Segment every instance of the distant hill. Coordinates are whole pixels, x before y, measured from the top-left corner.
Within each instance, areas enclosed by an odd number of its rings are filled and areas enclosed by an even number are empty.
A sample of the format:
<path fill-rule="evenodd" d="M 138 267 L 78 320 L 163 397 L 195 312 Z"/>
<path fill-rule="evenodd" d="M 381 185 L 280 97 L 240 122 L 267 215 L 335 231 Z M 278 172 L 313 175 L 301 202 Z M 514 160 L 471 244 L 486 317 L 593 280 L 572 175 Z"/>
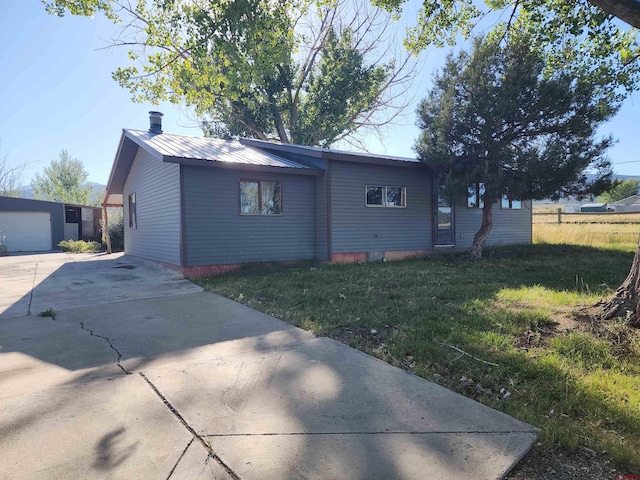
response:
<path fill-rule="evenodd" d="M 103 198 L 106 185 L 101 184 L 94 182 L 87 182 L 81 185 L 84 186 L 88 186 L 92 187 L 92 194 L 90 195 L 90 199 L 91 203 L 95 203 L 99 204 Z M 31 185 L 28 185 L 20 187 L 21 196 L 22 198 L 33 199 L 33 189 Z"/>

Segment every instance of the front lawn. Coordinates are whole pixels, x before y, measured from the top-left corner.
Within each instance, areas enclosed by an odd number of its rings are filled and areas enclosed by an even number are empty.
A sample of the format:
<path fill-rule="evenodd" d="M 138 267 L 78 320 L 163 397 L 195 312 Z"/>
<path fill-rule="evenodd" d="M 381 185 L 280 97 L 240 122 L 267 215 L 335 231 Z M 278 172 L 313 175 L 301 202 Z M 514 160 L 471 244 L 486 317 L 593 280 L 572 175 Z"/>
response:
<path fill-rule="evenodd" d="M 621 467 L 640 471 L 640 340 L 637 331 L 631 331 L 622 323 L 599 324 L 592 322 L 590 307 L 617 287 L 627 275 L 633 256 L 632 249 L 613 249 L 560 245 L 535 245 L 487 250 L 485 259 L 474 263 L 464 256 L 450 256 L 398 262 L 337 265 L 310 263 L 248 266 L 237 272 L 199 280 L 203 287 L 321 335 L 330 336 L 541 428 L 541 446 L 569 451 L 579 447 L 610 454 Z"/>

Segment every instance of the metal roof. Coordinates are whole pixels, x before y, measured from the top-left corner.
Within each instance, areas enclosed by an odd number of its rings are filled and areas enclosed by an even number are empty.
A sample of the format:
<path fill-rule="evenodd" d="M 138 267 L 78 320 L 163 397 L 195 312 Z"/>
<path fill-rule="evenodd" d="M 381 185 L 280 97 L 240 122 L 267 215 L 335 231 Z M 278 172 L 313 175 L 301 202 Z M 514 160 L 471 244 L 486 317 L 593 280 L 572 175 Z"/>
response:
<path fill-rule="evenodd" d="M 367 153 L 307 146 L 292 144 L 284 144 L 277 142 L 253 139 L 241 139 L 242 144 L 248 145 L 260 148 L 273 149 L 278 149 L 284 151 L 289 151 L 321 158 L 338 159 L 344 159 L 349 158 L 353 160 L 360 160 L 364 163 L 373 163 L 372 160 L 412 163 L 421 164 L 422 162 L 416 158 L 392 156 L 388 155 Z"/>
<path fill-rule="evenodd" d="M 620 200 L 614 203 L 617 205 L 621 205 L 628 206 L 638 204 L 640 204 L 640 196 L 638 195 L 633 195 L 631 196 Z"/>
<path fill-rule="evenodd" d="M 311 167 L 250 146 L 244 145 L 236 140 L 225 140 L 203 137 L 196 137 L 168 134 L 154 134 L 144 131 L 127 129 L 124 133 L 138 143 L 144 145 L 161 156 L 177 159 L 185 159 L 222 162 L 224 163 L 299 169 L 311 169 Z"/>

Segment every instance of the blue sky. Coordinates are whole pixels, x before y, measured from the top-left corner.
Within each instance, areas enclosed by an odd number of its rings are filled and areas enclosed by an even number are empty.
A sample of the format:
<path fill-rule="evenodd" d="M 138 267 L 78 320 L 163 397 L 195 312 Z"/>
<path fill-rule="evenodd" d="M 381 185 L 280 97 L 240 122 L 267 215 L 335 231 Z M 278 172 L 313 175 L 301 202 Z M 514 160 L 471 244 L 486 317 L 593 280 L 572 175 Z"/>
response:
<path fill-rule="evenodd" d="M 53 159 L 57 159 L 62 148 L 83 162 L 89 174 L 89 181 L 106 184 L 123 128 L 148 129 L 148 110 L 159 110 L 164 113 L 163 128 L 165 132 L 201 136 L 201 131 L 187 115 L 182 107 L 166 103 L 159 106 L 132 103 L 128 92 L 120 88 L 111 78 L 111 71 L 127 64 L 126 49 L 105 49 L 117 27 L 100 15 L 92 19 L 67 16 L 60 18 L 47 15 L 40 0 L 1 0 L 0 9 L 0 155 L 6 156 L 10 165 L 28 163 L 22 182 L 27 185 L 36 172 L 41 172 Z M 628 99 L 618 115 L 601 130 L 603 134 L 612 134 L 619 142 L 609 152 L 617 174 L 640 175 L 640 94 L 636 93 Z M 387 128 L 383 143 L 371 138 L 367 143 L 371 152 L 400 156 L 414 156 L 411 148 L 418 133 L 412 109 L 397 125 Z M 421 74 L 414 84 L 416 101 L 428 90 L 433 69 L 440 65 L 445 52 L 435 51 L 425 56 Z"/>

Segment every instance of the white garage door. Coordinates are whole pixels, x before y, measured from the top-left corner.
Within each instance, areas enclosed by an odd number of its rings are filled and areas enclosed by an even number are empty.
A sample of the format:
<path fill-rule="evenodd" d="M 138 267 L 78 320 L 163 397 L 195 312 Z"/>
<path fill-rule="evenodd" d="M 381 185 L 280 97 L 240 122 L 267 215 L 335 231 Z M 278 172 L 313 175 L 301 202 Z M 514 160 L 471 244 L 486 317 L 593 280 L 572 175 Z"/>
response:
<path fill-rule="evenodd" d="M 52 249 L 50 212 L 0 212 L 0 234 L 4 238 L 3 243 L 7 248 L 9 252 L 26 251 L 46 251 Z"/>

